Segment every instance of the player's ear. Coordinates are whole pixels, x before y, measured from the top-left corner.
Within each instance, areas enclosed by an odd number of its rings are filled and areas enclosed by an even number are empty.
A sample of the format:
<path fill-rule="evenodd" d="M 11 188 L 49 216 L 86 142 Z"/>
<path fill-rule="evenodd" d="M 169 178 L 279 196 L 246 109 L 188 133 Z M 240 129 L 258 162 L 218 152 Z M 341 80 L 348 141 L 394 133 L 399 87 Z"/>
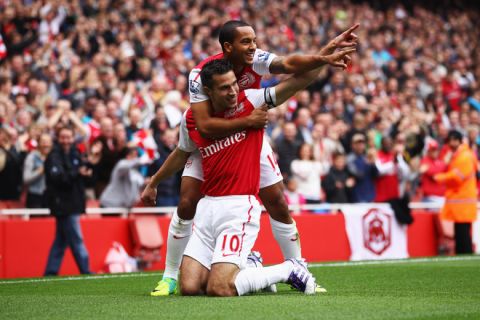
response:
<path fill-rule="evenodd" d="M 212 91 L 211 90 L 209 87 L 205 86 L 203 86 L 204 92 L 209 96 L 210 96 Z"/>
<path fill-rule="evenodd" d="M 232 44 L 228 42 L 224 42 L 223 45 L 223 49 L 225 53 L 231 53 L 233 49 L 233 45 Z"/>

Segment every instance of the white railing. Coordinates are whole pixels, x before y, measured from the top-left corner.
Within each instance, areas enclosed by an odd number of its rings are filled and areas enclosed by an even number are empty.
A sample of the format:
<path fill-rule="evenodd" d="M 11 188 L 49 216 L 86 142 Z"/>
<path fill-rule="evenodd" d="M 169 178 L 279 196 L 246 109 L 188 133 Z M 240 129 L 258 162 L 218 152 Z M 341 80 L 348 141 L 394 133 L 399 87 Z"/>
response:
<path fill-rule="evenodd" d="M 86 215 L 119 215 L 123 217 L 134 214 L 154 214 L 165 215 L 172 214 L 177 207 L 148 207 L 120 208 L 110 207 L 112 208 L 86 208 Z M 328 204 L 315 204 L 293 205 L 289 206 L 290 211 L 325 211 L 334 215 L 337 211 L 341 211 L 344 206 L 360 206 L 371 207 L 377 205 L 382 205 L 379 203 L 367 203 L 345 204 Z M 0 216 L 21 216 L 23 219 L 28 220 L 30 216 L 45 215 L 50 215 L 50 209 L 38 209 L 16 208 L 14 209 L 0 209 Z M 425 209 L 437 211 L 441 208 L 442 204 L 438 203 L 411 202 L 408 206 L 412 209 Z"/>

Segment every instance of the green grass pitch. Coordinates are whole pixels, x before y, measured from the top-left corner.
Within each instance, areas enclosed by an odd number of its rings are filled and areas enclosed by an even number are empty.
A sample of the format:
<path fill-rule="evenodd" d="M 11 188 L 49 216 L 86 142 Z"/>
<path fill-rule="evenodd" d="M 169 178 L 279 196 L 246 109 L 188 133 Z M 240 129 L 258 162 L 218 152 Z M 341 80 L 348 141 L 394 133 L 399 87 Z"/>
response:
<path fill-rule="evenodd" d="M 82 277 L 0 280 L 0 319 L 196 319 L 226 319 L 230 320 L 275 319 L 474 319 L 480 319 L 480 256 L 467 256 L 455 258 L 442 258 L 363 263 L 345 263 L 313 264 L 309 267 L 319 281 L 329 292 L 313 296 L 306 296 L 281 285 L 277 294 L 257 294 L 243 297 L 227 298 L 187 297 L 176 296 L 168 297 L 150 297 L 149 293 L 160 277 L 160 273 L 146 273 Z"/>

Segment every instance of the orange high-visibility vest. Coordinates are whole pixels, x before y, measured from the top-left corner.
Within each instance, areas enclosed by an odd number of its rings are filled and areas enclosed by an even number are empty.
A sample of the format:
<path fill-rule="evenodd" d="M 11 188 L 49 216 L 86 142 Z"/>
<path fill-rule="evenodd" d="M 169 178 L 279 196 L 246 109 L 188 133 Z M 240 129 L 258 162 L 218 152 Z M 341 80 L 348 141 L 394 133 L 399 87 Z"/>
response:
<path fill-rule="evenodd" d="M 478 195 L 476 174 L 477 168 L 477 160 L 474 154 L 466 144 L 461 144 L 453 155 L 446 172 L 435 175 L 435 180 L 446 185 L 445 199 L 445 203 L 441 211 L 440 217 L 446 220 L 450 220 L 456 222 L 472 222 L 476 220 L 477 214 L 477 193 Z"/>

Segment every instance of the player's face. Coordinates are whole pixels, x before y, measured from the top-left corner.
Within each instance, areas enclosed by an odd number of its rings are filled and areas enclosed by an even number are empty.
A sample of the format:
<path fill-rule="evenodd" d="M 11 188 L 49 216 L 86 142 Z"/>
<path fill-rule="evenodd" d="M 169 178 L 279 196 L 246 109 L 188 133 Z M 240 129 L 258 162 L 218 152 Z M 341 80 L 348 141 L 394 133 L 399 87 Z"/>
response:
<path fill-rule="evenodd" d="M 235 107 L 237 104 L 237 98 L 239 89 L 235 75 L 233 71 L 227 73 L 222 75 L 213 75 L 213 87 L 209 91 L 207 88 L 207 93 L 209 94 L 214 108 L 216 112 L 220 112 L 226 110 L 226 109 Z"/>
<path fill-rule="evenodd" d="M 236 34 L 233 43 L 225 47 L 226 50 L 230 58 L 229 60 L 235 65 L 241 64 L 242 65 L 252 65 L 255 52 L 257 48 L 256 41 L 256 36 L 254 31 L 252 27 L 245 27 L 236 27 Z"/>

